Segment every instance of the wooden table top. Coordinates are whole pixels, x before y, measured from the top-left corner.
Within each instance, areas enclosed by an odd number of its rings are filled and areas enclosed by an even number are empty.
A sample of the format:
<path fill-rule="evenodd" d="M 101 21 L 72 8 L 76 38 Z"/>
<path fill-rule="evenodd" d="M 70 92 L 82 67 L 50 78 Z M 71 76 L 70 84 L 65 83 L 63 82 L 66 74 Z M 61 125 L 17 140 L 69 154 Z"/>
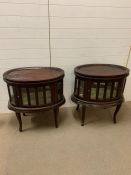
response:
<path fill-rule="evenodd" d="M 64 77 L 64 71 L 62 69 L 54 67 L 25 67 L 21 68 L 13 69 L 9 70 L 3 74 L 3 77 L 5 81 L 22 82 L 32 82 L 47 81 L 56 79 Z"/>
<path fill-rule="evenodd" d="M 86 65 L 81 65 L 76 67 L 75 70 L 75 74 L 87 77 L 89 76 L 90 77 L 107 77 L 122 76 L 127 76 L 129 73 L 129 69 L 125 67 L 119 65 L 107 64 L 84 64 Z"/>

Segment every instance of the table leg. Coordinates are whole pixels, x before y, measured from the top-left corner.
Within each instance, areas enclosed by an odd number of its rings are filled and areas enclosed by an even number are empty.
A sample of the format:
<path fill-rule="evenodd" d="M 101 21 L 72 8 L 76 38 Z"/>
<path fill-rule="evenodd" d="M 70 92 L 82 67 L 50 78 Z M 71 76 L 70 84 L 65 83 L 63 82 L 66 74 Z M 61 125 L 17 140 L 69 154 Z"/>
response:
<path fill-rule="evenodd" d="M 78 112 L 79 108 L 79 104 L 78 103 L 76 109 Z"/>
<path fill-rule="evenodd" d="M 86 110 L 86 106 L 84 105 L 82 105 L 82 113 L 81 126 L 84 126 L 85 116 Z"/>
<path fill-rule="evenodd" d="M 55 123 L 55 127 L 58 128 L 58 118 L 59 108 L 55 108 L 54 111 L 54 115 Z"/>
<path fill-rule="evenodd" d="M 114 113 L 113 120 L 115 124 L 116 122 L 116 116 L 119 111 L 121 107 L 122 103 L 118 105 L 117 105 L 116 109 Z"/>
<path fill-rule="evenodd" d="M 16 113 L 16 116 L 18 120 L 19 124 L 19 131 L 22 132 L 22 125 L 21 114 L 20 113 Z"/>

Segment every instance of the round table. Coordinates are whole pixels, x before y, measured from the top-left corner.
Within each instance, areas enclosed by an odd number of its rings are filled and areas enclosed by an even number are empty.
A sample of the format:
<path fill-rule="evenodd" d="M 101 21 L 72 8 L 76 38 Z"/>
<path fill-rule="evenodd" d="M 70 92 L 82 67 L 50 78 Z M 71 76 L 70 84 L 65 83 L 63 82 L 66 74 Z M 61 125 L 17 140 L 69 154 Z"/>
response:
<path fill-rule="evenodd" d="M 24 68 L 20 68 L 9 70 L 3 74 L 3 78 L 6 83 L 8 88 L 9 98 L 8 108 L 16 112 L 16 116 L 19 122 L 19 130 L 22 131 L 22 125 L 21 114 L 22 112 L 25 116 L 25 113 L 30 113 L 44 110 L 48 110 L 52 109 L 54 110 L 55 122 L 55 126 L 58 127 L 57 114 L 58 116 L 59 107 L 65 103 L 65 99 L 63 93 L 63 84 L 64 72 L 62 69 L 54 67 L 22 67 Z"/>
<path fill-rule="evenodd" d="M 117 65 L 107 64 L 87 64 L 85 65 L 81 65 L 76 67 L 74 71 L 75 75 L 75 79 L 74 92 L 71 98 L 73 102 L 75 102 L 77 105 L 76 111 L 77 109 L 78 111 L 80 103 L 82 106 L 82 114 L 81 125 L 84 126 L 85 114 L 86 110 L 86 106 L 101 107 L 107 108 L 108 107 L 116 106 L 116 111 L 115 109 L 113 120 L 115 124 L 116 122 L 116 116 L 122 104 L 124 97 L 123 99 L 123 94 L 126 81 L 126 78 L 129 74 L 129 69 L 125 67 Z"/>

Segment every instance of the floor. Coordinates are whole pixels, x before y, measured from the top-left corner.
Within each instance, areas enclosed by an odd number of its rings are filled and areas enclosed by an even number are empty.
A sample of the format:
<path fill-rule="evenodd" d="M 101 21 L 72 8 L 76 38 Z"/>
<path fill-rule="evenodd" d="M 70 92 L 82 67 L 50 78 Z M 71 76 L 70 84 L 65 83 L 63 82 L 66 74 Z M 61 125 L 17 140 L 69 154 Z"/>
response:
<path fill-rule="evenodd" d="M 110 109 L 87 109 L 85 127 L 80 127 L 80 111 L 76 112 L 74 107 L 72 108 L 61 108 L 59 116 L 59 129 L 54 128 L 53 112 L 51 111 L 25 116 L 22 117 L 24 130 L 21 134 L 18 130 L 18 124 L 14 113 L 0 114 L 0 175 L 74 175 L 131 175 L 131 102 L 127 102 L 122 107 L 118 115 L 118 123 L 113 125 L 112 118 L 114 108 Z"/>

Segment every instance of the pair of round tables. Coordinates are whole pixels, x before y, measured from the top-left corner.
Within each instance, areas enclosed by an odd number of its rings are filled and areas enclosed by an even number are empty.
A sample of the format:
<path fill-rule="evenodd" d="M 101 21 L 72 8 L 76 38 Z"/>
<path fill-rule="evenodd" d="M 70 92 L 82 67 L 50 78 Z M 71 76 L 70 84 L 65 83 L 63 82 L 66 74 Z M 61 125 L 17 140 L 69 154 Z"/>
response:
<path fill-rule="evenodd" d="M 21 114 L 36 112 L 44 110 L 48 110 L 53 109 L 54 111 L 55 126 L 58 127 L 58 117 L 59 107 L 65 103 L 65 99 L 63 93 L 63 84 L 64 72 L 62 69 L 54 67 L 26 67 L 24 68 L 20 68 L 9 70 L 3 74 L 4 81 L 7 83 L 9 98 L 8 109 L 15 111 L 19 124 L 19 131 L 22 131 L 22 125 Z M 81 124 L 83 127 L 85 118 L 86 107 L 91 106 L 108 108 L 107 107 L 117 106 L 114 115 L 114 123 L 116 123 L 116 115 L 120 108 L 122 104 L 123 100 L 123 94 L 126 81 L 126 77 L 127 77 L 129 73 L 129 69 L 125 67 L 117 65 L 105 64 L 89 64 L 85 65 L 77 66 L 74 71 L 75 75 L 75 79 L 74 90 L 73 94 L 71 97 L 72 101 L 77 104 L 77 111 L 82 104 L 82 111 Z"/>

